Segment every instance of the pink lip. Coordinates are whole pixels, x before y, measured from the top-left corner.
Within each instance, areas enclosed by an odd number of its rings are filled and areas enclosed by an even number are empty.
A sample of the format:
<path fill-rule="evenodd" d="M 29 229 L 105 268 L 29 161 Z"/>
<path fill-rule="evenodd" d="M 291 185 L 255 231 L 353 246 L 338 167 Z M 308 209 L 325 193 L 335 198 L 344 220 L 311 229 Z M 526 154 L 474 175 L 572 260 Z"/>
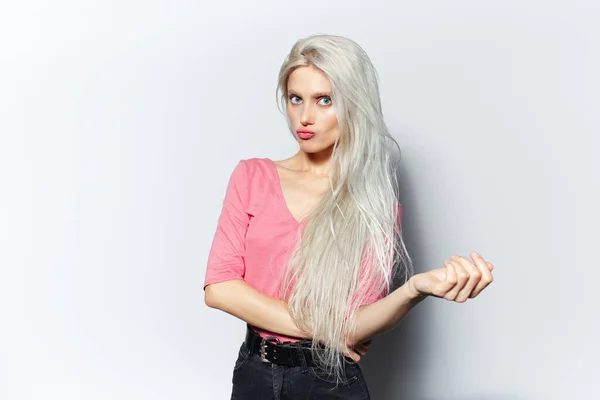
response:
<path fill-rule="evenodd" d="M 310 130 L 306 129 L 298 129 L 297 132 L 298 134 L 303 133 L 310 134 L 314 134 L 314 132 Z"/>
<path fill-rule="evenodd" d="M 307 131 L 297 131 L 299 139 L 304 139 L 304 140 L 312 138 L 315 134 L 313 132 Z"/>

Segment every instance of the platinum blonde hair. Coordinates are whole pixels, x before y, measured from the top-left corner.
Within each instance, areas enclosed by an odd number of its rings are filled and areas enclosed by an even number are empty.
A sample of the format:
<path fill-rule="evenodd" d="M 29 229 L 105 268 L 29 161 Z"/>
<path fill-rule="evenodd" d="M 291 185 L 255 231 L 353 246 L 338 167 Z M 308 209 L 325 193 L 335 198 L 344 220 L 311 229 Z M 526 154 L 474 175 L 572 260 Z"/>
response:
<path fill-rule="evenodd" d="M 340 133 L 333 147 L 329 173 L 331 193 L 323 197 L 313 212 L 307 216 L 303 232 L 286 265 L 279 294 L 288 303 L 289 311 L 297 326 L 313 335 L 312 351 L 318 364 L 339 379 L 343 374 L 343 353 L 347 350 L 346 339 L 355 332 L 358 307 L 365 301 L 369 287 L 385 295 L 389 293 L 394 275 L 401 274 L 406 281 L 413 272 L 412 262 L 404 244 L 401 225 L 398 221 L 398 183 L 391 144 L 395 146 L 399 161 L 400 147 L 389 133 L 382 114 L 377 73 L 365 51 L 354 41 L 340 36 L 316 34 L 297 41 L 281 67 L 278 79 L 277 91 L 283 106 L 287 107 L 287 85 L 290 74 L 297 68 L 311 65 L 324 72 L 330 81 L 332 102 L 336 115 Z M 288 117 L 288 125 L 293 134 L 293 128 Z"/>

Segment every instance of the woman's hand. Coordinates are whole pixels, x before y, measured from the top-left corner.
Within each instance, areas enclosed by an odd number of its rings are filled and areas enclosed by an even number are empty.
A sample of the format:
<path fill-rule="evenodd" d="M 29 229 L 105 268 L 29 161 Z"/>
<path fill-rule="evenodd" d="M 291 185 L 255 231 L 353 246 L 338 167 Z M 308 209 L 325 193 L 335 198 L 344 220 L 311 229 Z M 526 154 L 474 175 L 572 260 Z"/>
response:
<path fill-rule="evenodd" d="M 469 298 L 474 298 L 493 281 L 492 271 L 494 267 L 492 263 L 486 261 L 477 252 L 472 252 L 471 255 L 474 263 L 464 257 L 452 256 L 450 261 L 446 260 L 444 263 L 445 267 L 414 275 L 409 281 L 413 289 L 417 292 L 419 296 L 433 296 L 462 303 Z"/>
<path fill-rule="evenodd" d="M 366 354 L 368 350 L 368 346 L 372 343 L 372 339 L 369 339 L 361 343 L 355 345 L 351 348 L 349 348 L 349 350 L 345 355 L 351 358 L 357 363 L 360 361 L 361 356 L 365 355 Z"/>

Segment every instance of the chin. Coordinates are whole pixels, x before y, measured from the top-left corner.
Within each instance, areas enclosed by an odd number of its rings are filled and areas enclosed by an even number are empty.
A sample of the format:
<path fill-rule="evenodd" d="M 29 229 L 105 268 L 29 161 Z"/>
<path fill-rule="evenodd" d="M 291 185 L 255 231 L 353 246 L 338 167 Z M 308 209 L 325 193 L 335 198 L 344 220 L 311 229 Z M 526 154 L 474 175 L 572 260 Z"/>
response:
<path fill-rule="evenodd" d="M 300 141 L 299 146 L 300 144 L 300 149 L 304 152 L 310 154 L 317 154 L 322 152 L 329 151 L 333 146 L 333 144 L 332 144 L 328 146 L 324 146 L 319 144 L 301 143 L 304 141 Z"/>

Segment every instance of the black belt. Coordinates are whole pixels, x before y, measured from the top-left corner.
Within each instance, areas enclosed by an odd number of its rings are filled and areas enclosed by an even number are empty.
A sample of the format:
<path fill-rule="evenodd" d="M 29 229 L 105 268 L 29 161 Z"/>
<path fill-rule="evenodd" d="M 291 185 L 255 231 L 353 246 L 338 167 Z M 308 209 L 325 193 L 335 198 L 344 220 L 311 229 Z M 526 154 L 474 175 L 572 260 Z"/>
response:
<path fill-rule="evenodd" d="M 315 365 L 310 348 L 311 340 L 305 340 L 296 343 L 290 342 L 280 343 L 278 339 L 262 337 L 248 325 L 245 340 L 246 345 L 252 354 L 258 353 L 262 361 L 266 363 L 271 363 L 289 366 L 303 366 L 302 358 L 304 359 L 307 367 L 314 367 Z"/>

